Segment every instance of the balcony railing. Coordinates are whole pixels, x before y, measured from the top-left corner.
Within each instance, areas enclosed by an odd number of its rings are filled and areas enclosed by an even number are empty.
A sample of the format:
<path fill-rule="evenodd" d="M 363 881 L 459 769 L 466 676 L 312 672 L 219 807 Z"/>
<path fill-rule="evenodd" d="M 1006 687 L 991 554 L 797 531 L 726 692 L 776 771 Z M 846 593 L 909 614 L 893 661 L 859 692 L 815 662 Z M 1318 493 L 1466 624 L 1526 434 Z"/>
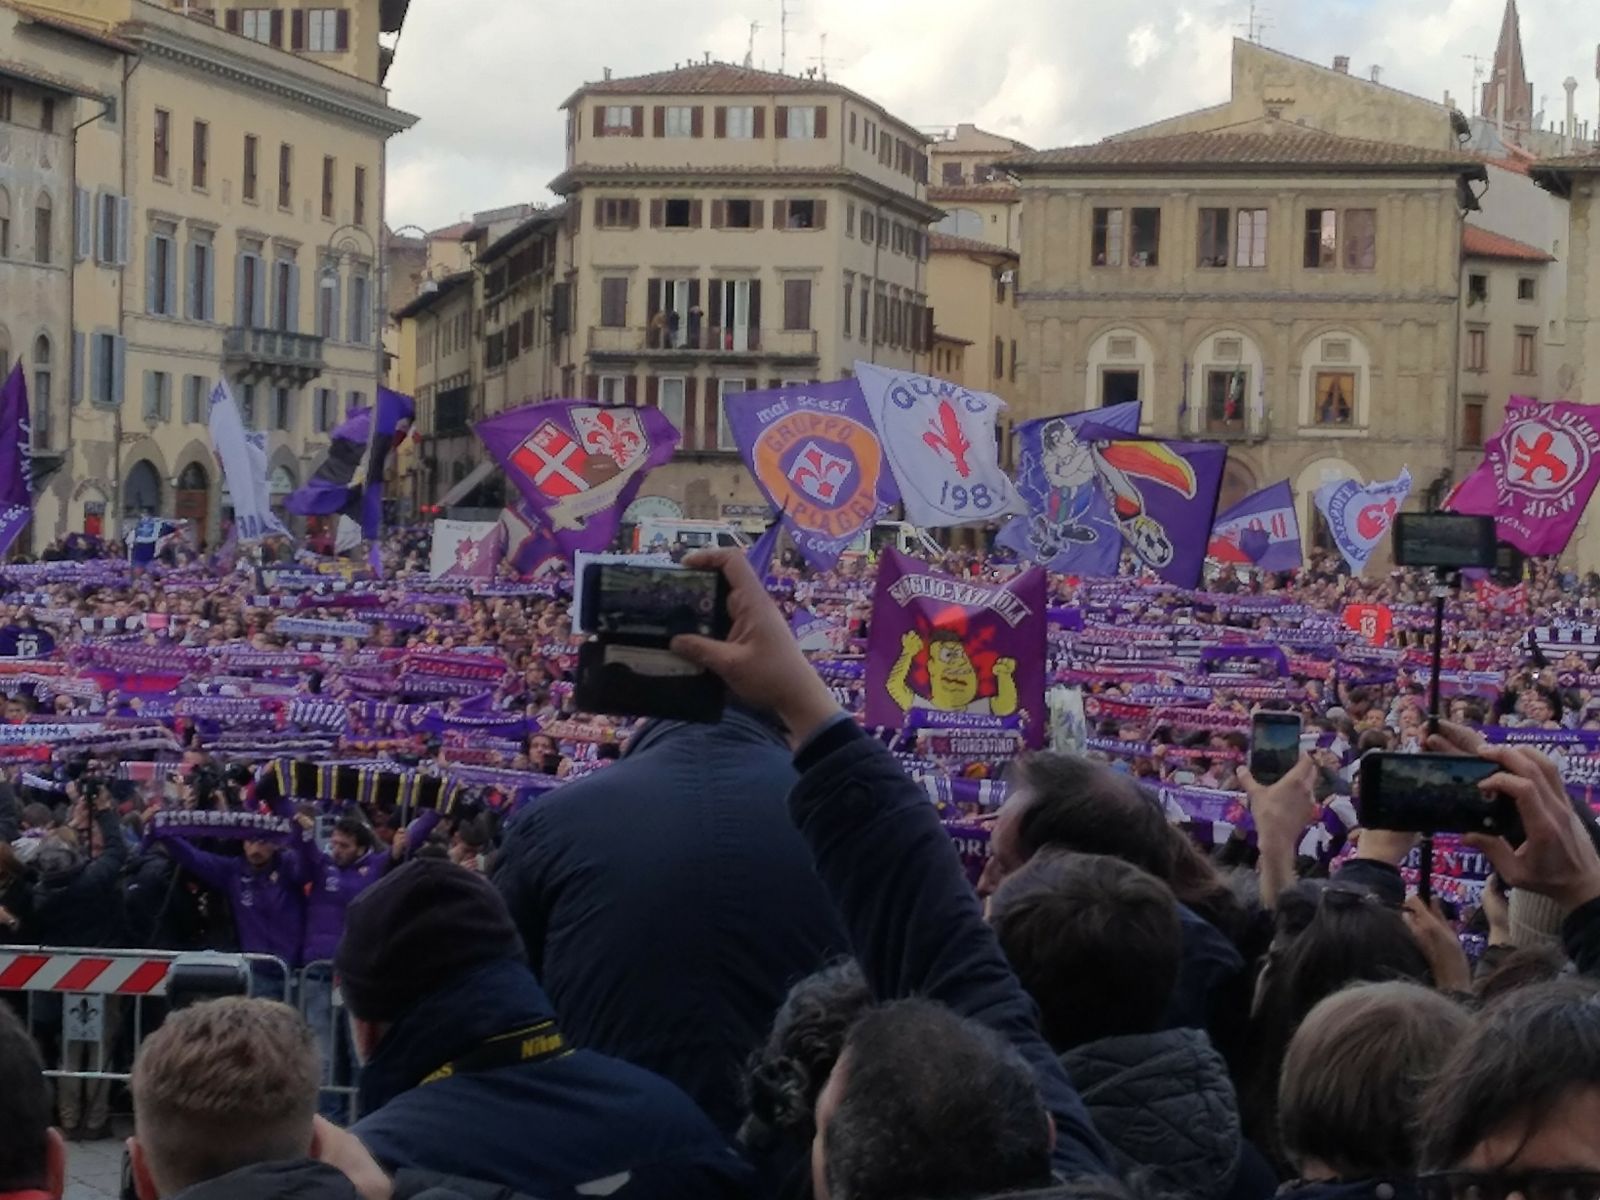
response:
<path fill-rule="evenodd" d="M 675 331 L 667 328 L 597 327 L 589 328 L 588 346 L 590 355 L 627 357 L 640 356 L 661 357 L 681 354 L 710 357 L 755 356 L 777 359 L 815 359 L 818 353 L 818 336 L 815 330 L 767 330 L 727 328 L 708 326 Z"/>
<path fill-rule="evenodd" d="M 288 386 L 302 386 L 323 373 L 323 337 L 266 329 L 233 327 L 226 332 L 224 340 L 224 361 L 245 382 L 261 381 Z"/>

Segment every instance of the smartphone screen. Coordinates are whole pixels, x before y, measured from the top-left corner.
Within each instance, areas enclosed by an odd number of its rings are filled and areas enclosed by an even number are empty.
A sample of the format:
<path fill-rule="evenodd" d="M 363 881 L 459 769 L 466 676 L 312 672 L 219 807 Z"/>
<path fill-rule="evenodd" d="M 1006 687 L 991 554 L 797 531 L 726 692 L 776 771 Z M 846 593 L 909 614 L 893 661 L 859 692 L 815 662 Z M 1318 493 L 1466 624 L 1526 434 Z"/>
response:
<path fill-rule="evenodd" d="M 718 572 L 626 564 L 602 564 L 594 569 L 599 575 L 597 593 L 592 600 L 593 632 L 603 635 L 667 640 L 682 633 L 721 637 L 725 623 L 718 611 L 722 576 Z"/>
<path fill-rule="evenodd" d="M 1292 770 L 1300 756 L 1301 720 L 1298 715 L 1287 713 L 1259 712 L 1252 719 L 1250 765 L 1251 776 L 1260 784 L 1267 785 L 1277 782 Z"/>
<path fill-rule="evenodd" d="M 1481 790 L 1480 784 L 1501 769 L 1496 764 L 1474 756 L 1422 754 L 1372 753 L 1361 759 L 1358 811 L 1362 825 L 1373 828 L 1426 833 L 1487 833 L 1510 837 L 1520 830 L 1514 803 L 1507 797 Z"/>

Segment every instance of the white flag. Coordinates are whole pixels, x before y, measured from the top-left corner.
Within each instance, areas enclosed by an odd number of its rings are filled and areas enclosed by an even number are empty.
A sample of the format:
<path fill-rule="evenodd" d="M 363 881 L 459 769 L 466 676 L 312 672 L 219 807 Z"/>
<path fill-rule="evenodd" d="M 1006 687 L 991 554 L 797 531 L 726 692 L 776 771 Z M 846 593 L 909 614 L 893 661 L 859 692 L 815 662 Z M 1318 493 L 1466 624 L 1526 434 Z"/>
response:
<path fill-rule="evenodd" d="M 437 518 L 433 523 L 433 536 L 430 561 L 430 574 L 436 579 L 449 574 L 458 576 L 492 578 L 504 546 L 504 534 L 495 535 L 500 526 L 499 521 L 473 522 Z"/>
<path fill-rule="evenodd" d="M 287 530 L 271 509 L 266 474 L 265 445 L 252 445 L 226 380 L 219 380 L 210 396 L 209 430 L 214 450 L 222 465 L 226 497 L 231 501 L 239 542 L 244 543 L 258 541 L 264 537 L 285 535 Z"/>
<path fill-rule="evenodd" d="M 855 371 L 900 492 L 908 522 L 919 527 L 944 527 L 979 523 L 1027 513 L 1026 506 L 999 465 L 995 425 L 1006 404 L 994 394 L 970 391 L 950 382 L 908 372 L 890 370 L 857 361 Z"/>
<path fill-rule="evenodd" d="M 336 528 L 335 553 L 337 555 L 359 548 L 363 540 L 362 532 L 360 524 L 346 515 L 340 514 Z"/>

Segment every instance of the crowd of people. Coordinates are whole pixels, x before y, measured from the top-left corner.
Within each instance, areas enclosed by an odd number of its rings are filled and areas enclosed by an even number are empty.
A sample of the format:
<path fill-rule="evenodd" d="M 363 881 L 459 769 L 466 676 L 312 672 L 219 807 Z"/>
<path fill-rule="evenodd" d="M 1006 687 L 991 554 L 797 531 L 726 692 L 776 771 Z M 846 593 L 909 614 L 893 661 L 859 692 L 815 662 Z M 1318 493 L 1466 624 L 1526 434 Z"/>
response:
<path fill-rule="evenodd" d="M 16 991 L 0 1009 L 0 1193 L 62 1195 L 67 1138 L 106 1136 L 127 1074 L 134 1121 L 129 1174 L 138 1197 L 747 1197 L 936 1200 L 1007 1196 L 1263 1200 L 1286 1187 L 1311 1200 L 1600 1200 L 1600 832 L 1587 799 L 1600 774 L 1600 585 L 1537 563 L 1521 582 L 1470 582 L 1446 601 L 1443 723 L 1428 724 L 1433 581 L 1407 572 L 1353 580 L 1320 555 L 1291 577 L 1224 571 L 1195 593 L 1140 580 L 1049 579 L 1048 749 L 995 718 L 980 749 L 938 732 L 867 729 L 860 717 L 875 570 L 865 558 L 820 575 L 780 561 L 764 579 L 732 550 L 689 558 L 727 576 L 732 632 L 724 641 L 681 635 L 673 648 L 726 681 L 731 701 L 721 722 L 629 721 L 574 711 L 569 581 L 560 576 L 467 586 L 424 576 L 424 533 L 393 535 L 381 580 L 305 559 L 237 567 L 174 551 L 145 569 L 64 546 L 37 564 L 0 567 L 0 691 L 0 924 L 6 946 L 243 952 L 251 995 L 121 1021 L 114 1001 L 93 1040 L 70 1035 L 60 995 Z M 1515 803 L 1524 837 L 1442 840 L 1430 865 L 1411 834 L 1360 826 L 1355 763 L 1370 749 L 1456 752 L 1494 764 L 1485 788 Z M 1258 783 L 1248 771 L 1252 711 L 1298 714 L 1305 753 L 1282 780 Z M 939 568 L 981 582 L 1019 571 L 999 556 L 951 551 Z"/>

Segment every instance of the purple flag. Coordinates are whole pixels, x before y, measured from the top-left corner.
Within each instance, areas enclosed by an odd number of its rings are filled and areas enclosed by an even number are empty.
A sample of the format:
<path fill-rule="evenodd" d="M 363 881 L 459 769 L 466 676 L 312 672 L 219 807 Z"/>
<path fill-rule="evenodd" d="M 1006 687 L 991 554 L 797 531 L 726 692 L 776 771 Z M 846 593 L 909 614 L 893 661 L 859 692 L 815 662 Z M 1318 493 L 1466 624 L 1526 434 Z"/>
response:
<path fill-rule="evenodd" d="M 23 368 L 20 359 L 0 388 L 0 555 L 7 553 L 32 516 L 31 472 L 31 429 L 27 390 Z"/>
<path fill-rule="evenodd" d="M 860 388 L 854 379 L 729 396 L 725 405 L 730 428 L 750 472 L 808 563 L 818 571 L 832 568 L 853 539 L 865 528 L 870 528 L 888 506 L 898 502 L 899 494 L 885 463 L 883 449 Z"/>
<path fill-rule="evenodd" d="M 1032 567 L 1003 585 L 981 584 L 951 577 L 890 548 L 880 562 L 872 615 L 866 677 L 866 720 L 868 724 L 899 728 L 914 709 L 1004 718 L 1022 714 L 1028 745 L 1042 746 L 1047 715 L 1044 703 L 1046 612 L 1046 574 L 1042 568 Z"/>
<path fill-rule="evenodd" d="M 1030 509 L 1029 515 L 1012 520 L 998 534 L 997 543 L 1046 566 L 1052 573 L 1085 576 L 1115 576 L 1118 571 L 1124 542 L 1111 507 L 1109 490 L 1101 485 L 1094 444 L 1077 433 L 1090 424 L 1119 431 L 1123 435 L 1137 435 L 1142 405 L 1136 400 L 1085 412 L 1039 419 L 1019 425 L 1015 431 L 1018 460 L 1016 487 Z"/>
<path fill-rule="evenodd" d="M 520 576 L 532 576 L 547 560 L 564 558 L 561 548 L 547 527 L 530 509 L 525 500 L 519 495 L 513 495 L 502 514 L 501 522 L 506 530 L 506 546 L 504 558 Z"/>
<path fill-rule="evenodd" d="M 1510 397 L 1503 429 L 1487 443 L 1485 462 L 1457 488 L 1446 505 L 1455 511 L 1495 516 L 1498 537 L 1531 556 L 1554 556 L 1564 551 L 1600 479 L 1600 425 L 1591 414 L 1593 406 L 1564 402 L 1545 404 L 1526 397 Z"/>
<path fill-rule="evenodd" d="M 782 520 L 773 519 L 760 537 L 747 553 L 747 560 L 759 577 L 765 579 L 769 572 L 783 532 Z"/>
<path fill-rule="evenodd" d="M 1110 501 L 1113 518 L 1129 549 L 1164 581 L 1185 589 L 1199 586 L 1227 457 L 1227 447 L 1216 443 L 1129 438 L 1119 430 L 1086 423 L 1075 430 L 1078 440 L 1092 442 L 1096 473 Z"/>
<path fill-rule="evenodd" d="M 380 386 L 378 390 L 370 444 L 367 453 L 365 478 L 361 496 L 360 521 L 363 538 L 376 539 L 381 536 L 384 474 L 388 457 L 398 439 L 406 435 L 415 416 L 415 404 L 412 398 Z"/>
<path fill-rule="evenodd" d="M 526 405 L 480 422 L 474 427 L 487 448 L 525 498 L 533 514 L 548 525 L 564 553 L 604 551 L 613 543 L 623 510 L 632 502 L 648 472 L 671 459 L 681 434 L 657 407 L 602 406 L 588 401 L 562 400 Z"/>
<path fill-rule="evenodd" d="M 1208 556 L 1224 563 L 1255 566 L 1267 571 L 1297 570 L 1302 564 L 1300 532 L 1291 485 L 1285 480 L 1254 493 L 1218 516 L 1212 530 Z"/>
<path fill-rule="evenodd" d="M 350 511 L 360 498 L 360 485 L 354 483 L 372 439 L 373 409 L 361 408 L 349 413 L 345 421 L 333 430 L 327 456 L 302 487 L 289 496 L 284 503 L 286 510 L 297 515 L 328 515 Z"/>

